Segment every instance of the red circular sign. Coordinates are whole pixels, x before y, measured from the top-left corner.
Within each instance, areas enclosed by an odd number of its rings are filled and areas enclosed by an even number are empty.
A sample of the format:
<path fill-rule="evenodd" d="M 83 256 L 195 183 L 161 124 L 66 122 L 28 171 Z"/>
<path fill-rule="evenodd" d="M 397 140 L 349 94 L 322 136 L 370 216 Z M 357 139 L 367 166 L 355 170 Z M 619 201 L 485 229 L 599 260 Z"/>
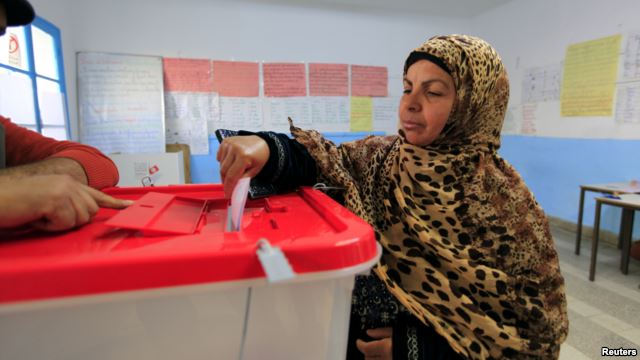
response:
<path fill-rule="evenodd" d="M 9 53 L 15 53 L 19 51 L 19 46 L 18 39 L 17 35 L 13 34 L 10 34 L 9 45 Z"/>

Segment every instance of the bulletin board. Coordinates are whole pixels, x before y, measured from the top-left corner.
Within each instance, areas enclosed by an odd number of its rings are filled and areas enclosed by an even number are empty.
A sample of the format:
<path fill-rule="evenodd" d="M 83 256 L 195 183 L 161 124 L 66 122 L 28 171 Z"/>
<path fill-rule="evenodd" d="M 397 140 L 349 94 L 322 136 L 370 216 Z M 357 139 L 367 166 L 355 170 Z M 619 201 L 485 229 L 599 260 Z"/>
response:
<path fill-rule="evenodd" d="M 559 57 L 553 62 L 539 65 L 529 64 L 519 67 L 515 73 L 510 74 L 512 90 L 510 103 L 503 128 L 503 134 L 593 139 L 640 139 L 640 31 L 628 31 L 617 34 L 612 34 L 589 40 L 567 43 L 563 57 Z M 523 53 L 518 59 L 528 59 Z"/>
<path fill-rule="evenodd" d="M 213 132 L 219 128 L 236 130 L 289 132 L 288 118 L 292 118 L 296 126 L 318 130 L 337 143 L 352 138 L 351 134 L 360 138 L 369 134 L 382 135 L 396 132 L 398 97 L 388 95 L 389 74 L 385 66 L 304 62 L 269 62 L 229 61 L 205 59 L 167 58 L 97 53 L 78 53 L 78 74 L 81 141 L 94 146 L 106 153 L 164 152 L 165 144 L 188 144 L 191 152 L 191 175 L 195 183 L 219 181 L 217 163 L 214 156 L 218 146 Z"/>
<path fill-rule="evenodd" d="M 292 119 L 297 126 L 314 129 L 325 133 L 364 132 L 395 133 L 398 98 L 388 96 L 389 75 L 386 67 L 361 65 L 293 62 L 262 62 L 169 58 L 163 58 L 167 144 L 178 142 L 190 144 L 193 155 L 210 155 L 211 144 L 207 147 L 207 136 L 213 136 L 214 131 L 219 128 L 238 130 L 260 131 L 264 130 L 288 133 L 289 129 L 288 117 Z"/>

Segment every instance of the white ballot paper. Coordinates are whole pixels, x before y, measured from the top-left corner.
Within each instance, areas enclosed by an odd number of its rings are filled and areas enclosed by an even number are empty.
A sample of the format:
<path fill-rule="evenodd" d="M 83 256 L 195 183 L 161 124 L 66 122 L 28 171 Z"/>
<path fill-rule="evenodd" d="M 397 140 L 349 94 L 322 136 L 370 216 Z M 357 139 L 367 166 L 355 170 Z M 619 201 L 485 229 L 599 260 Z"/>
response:
<path fill-rule="evenodd" d="M 231 199 L 231 203 L 228 209 L 228 218 L 227 231 L 239 231 L 240 229 L 242 217 L 246 203 L 250 182 L 250 177 L 246 177 L 240 179 L 237 183 L 233 191 Z"/>

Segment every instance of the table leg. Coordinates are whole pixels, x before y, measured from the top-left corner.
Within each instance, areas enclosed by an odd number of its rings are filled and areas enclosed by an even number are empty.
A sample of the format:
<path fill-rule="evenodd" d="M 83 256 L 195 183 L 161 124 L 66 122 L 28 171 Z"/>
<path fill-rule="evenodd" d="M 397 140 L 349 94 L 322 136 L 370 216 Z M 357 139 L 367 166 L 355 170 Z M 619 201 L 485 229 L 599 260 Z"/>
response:
<path fill-rule="evenodd" d="M 629 209 L 623 208 L 623 220 L 625 227 L 624 232 L 624 236 L 621 237 L 622 243 L 622 247 L 621 270 L 623 274 L 627 275 L 628 273 L 629 262 L 631 245 L 632 239 L 634 216 L 635 211 L 633 209 Z"/>
<path fill-rule="evenodd" d="M 584 200 L 585 191 L 582 187 L 580 191 L 579 210 L 577 224 L 577 229 L 576 233 L 577 233 L 576 241 L 575 254 L 578 255 L 580 254 L 580 250 L 582 231 L 583 210 Z"/>
<path fill-rule="evenodd" d="M 590 265 L 589 274 L 589 280 L 594 282 L 595 274 L 595 270 L 596 264 L 599 235 L 600 217 L 601 207 L 602 203 L 596 200 L 595 218 L 594 221 L 593 236 Z"/>
<path fill-rule="evenodd" d="M 627 224 L 626 224 L 628 221 L 626 213 L 626 210 L 623 206 L 621 209 L 621 219 L 618 239 L 617 244 L 617 248 L 621 250 L 624 242 L 625 233 Z"/>

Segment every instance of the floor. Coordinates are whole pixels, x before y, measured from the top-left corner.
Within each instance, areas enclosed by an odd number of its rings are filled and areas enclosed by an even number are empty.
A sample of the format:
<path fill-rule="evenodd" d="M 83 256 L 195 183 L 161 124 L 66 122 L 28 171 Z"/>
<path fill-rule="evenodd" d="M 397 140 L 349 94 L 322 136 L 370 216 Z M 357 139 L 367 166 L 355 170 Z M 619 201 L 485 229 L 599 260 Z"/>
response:
<path fill-rule="evenodd" d="M 561 350 L 560 360 L 604 359 L 601 355 L 602 347 L 615 348 L 636 349 L 640 359 L 640 261 L 631 259 L 628 276 L 619 271 L 620 251 L 613 246 L 601 243 L 598 255 L 595 282 L 588 281 L 591 242 L 584 238 L 580 256 L 574 254 L 575 240 L 575 232 L 552 228 L 566 284 L 570 325 L 569 335 Z"/>

